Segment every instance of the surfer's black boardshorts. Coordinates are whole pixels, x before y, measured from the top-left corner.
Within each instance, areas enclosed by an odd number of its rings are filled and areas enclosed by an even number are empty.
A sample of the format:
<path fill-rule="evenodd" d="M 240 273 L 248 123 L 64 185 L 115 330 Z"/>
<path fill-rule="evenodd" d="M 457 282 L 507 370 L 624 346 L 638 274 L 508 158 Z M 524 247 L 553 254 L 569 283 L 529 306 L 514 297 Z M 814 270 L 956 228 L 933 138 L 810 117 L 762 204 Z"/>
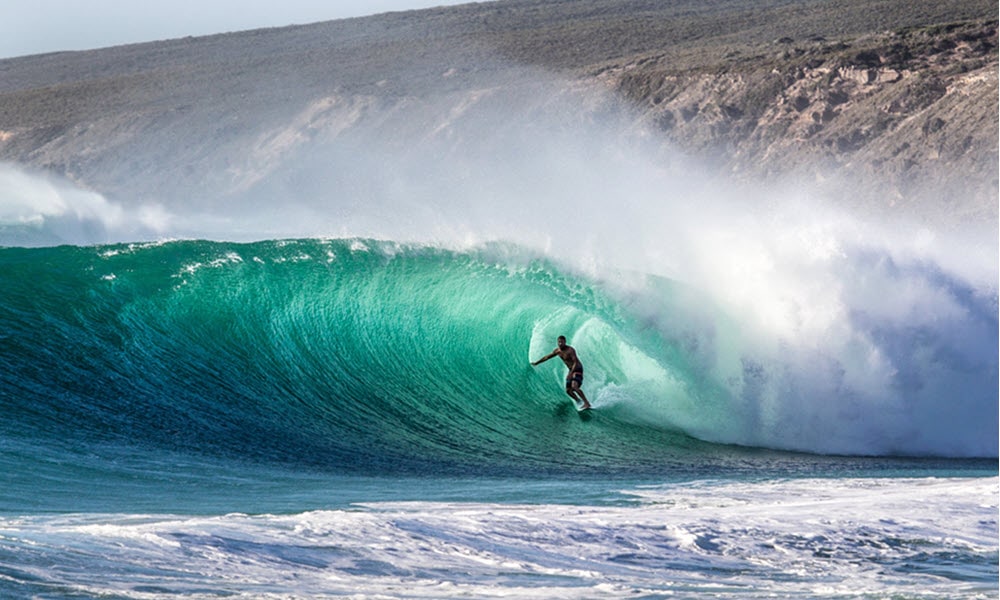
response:
<path fill-rule="evenodd" d="M 572 389 L 572 383 L 575 381 L 581 385 L 583 381 L 583 370 L 571 372 L 566 378 L 566 387 L 567 391 Z"/>

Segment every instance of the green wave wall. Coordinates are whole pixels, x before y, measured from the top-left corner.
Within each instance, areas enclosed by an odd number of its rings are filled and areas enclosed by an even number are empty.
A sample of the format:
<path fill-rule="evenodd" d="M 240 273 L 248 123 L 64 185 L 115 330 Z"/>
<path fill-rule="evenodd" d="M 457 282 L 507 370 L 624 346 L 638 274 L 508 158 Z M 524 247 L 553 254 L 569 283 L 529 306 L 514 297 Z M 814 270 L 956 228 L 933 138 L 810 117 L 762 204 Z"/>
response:
<path fill-rule="evenodd" d="M 658 415 L 653 400 L 694 386 L 680 366 L 662 361 L 676 351 L 639 328 L 622 308 L 585 279 L 564 273 L 544 260 L 504 246 L 464 252 L 362 240 L 303 240 L 234 244 L 194 241 L 144 245 L 0 250 L 5 271 L 2 398 L 7 436 L 49 439 L 53 443 L 115 442 L 353 470 L 497 472 L 660 469 L 666 462 L 709 449 Z M 568 335 L 588 367 L 585 388 L 599 408 L 588 421 L 581 420 L 561 387 L 565 369 L 557 359 L 532 369 L 530 361 L 552 350 L 557 335 Z M 660 358 L 643 352 L 641 344 L 658 349 Z"/>
<path fill-rule="evenodd" d="M 7 442 L 82 452 L 96 443 L 312 466 L 347 472 L 517 473 L 650 472 L 706 460 L 731 459 L 755 448 L 844 455 L 990 457 L 996 448 L 997 326 L 995 296 L 983 296 L 927 266 L 894 267 L 896 279 L 930 284 L 955 308 L 933 320 L 857 308 L 846 312 L 850 336 L 834 340 L 765 338 L 699 293 L 667 279 L 627 272 L 596 279 L 517 246 L 496 245 L 461 251 L 383 241 L 351 239 L 266 241 L 248 244 L 195 241 L 113 246 L 0 249 L 0 408 L 5 412 L 0 431 Z M 585 391 L 597 409 L 583 421 L 562 389 L 565 367 L 556 359 L 533 369 L 529 362 L 551 352 L 558 335 L 566 335 L 586 365 Z M 885 271 L 887 262 L 859 254 L 854 268 Z"/>

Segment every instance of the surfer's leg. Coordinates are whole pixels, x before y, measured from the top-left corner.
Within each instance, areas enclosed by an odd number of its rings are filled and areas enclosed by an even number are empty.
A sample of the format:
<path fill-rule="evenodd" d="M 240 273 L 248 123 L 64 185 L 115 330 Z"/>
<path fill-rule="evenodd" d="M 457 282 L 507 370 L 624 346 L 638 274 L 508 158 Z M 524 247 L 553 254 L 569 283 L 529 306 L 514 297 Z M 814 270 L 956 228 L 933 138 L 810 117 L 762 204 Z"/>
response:
<path fill-rule="evenodd" d="M 580 383 L 575 379 L 567 380 L 566 392 L 576 403 L 583 403 L 583 409 L 590 408 L 590 404 L 580 387 Z"/>
<path fill-rule="evenodd" d="M 566 392 L 578 403 L 582 402 L 584 409 L 590 408 L 591 405 L 582 391 L 581 386 L 583 375 L 582 371 L 578 371 L 570 374 L 566 381 Z"/>
<path fill-rule="evenodd" d="M 566 384 L 566 390 L 567 395 L 571 397 L 575 402 L 579 403 L 581 401 L 577 394 L 578 384 L 574 381 L 567 379 Z"/>

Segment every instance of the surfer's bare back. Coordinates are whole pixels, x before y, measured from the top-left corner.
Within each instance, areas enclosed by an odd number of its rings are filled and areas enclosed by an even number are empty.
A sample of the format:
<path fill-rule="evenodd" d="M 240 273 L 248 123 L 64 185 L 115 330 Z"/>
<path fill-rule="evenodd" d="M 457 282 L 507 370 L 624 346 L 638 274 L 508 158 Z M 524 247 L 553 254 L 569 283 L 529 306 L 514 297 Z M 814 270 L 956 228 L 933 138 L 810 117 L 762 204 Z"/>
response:
<path fill-rule="evenodd" d="M 561 358 L 569 370 L 566 379 L 566 393 L 578 403 L 583 402 L 581 411 L 592 407 L 581 389 L 583 378 L 583 367 L 574 347 L 567 345 L 565 336 L 558 336 L 557 341 L 558 346 L 554 351 L 542 358 L 531 363 L 534 367 L 556 356 Z"/>

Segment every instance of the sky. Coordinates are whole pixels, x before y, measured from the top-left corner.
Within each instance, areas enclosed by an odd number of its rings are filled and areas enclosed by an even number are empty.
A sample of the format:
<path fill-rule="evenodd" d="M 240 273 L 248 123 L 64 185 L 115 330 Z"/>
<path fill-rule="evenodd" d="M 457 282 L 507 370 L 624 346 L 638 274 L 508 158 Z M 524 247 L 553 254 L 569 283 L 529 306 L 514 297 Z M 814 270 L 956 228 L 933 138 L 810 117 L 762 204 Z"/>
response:
<path fill-rule="evenodd" d="M 465 3 L 471 0 L 0 0 L 0 58 L 5 58 L 65 50 L 83 50 L 131 43 L 313 22 L 395 11 Z"/>

